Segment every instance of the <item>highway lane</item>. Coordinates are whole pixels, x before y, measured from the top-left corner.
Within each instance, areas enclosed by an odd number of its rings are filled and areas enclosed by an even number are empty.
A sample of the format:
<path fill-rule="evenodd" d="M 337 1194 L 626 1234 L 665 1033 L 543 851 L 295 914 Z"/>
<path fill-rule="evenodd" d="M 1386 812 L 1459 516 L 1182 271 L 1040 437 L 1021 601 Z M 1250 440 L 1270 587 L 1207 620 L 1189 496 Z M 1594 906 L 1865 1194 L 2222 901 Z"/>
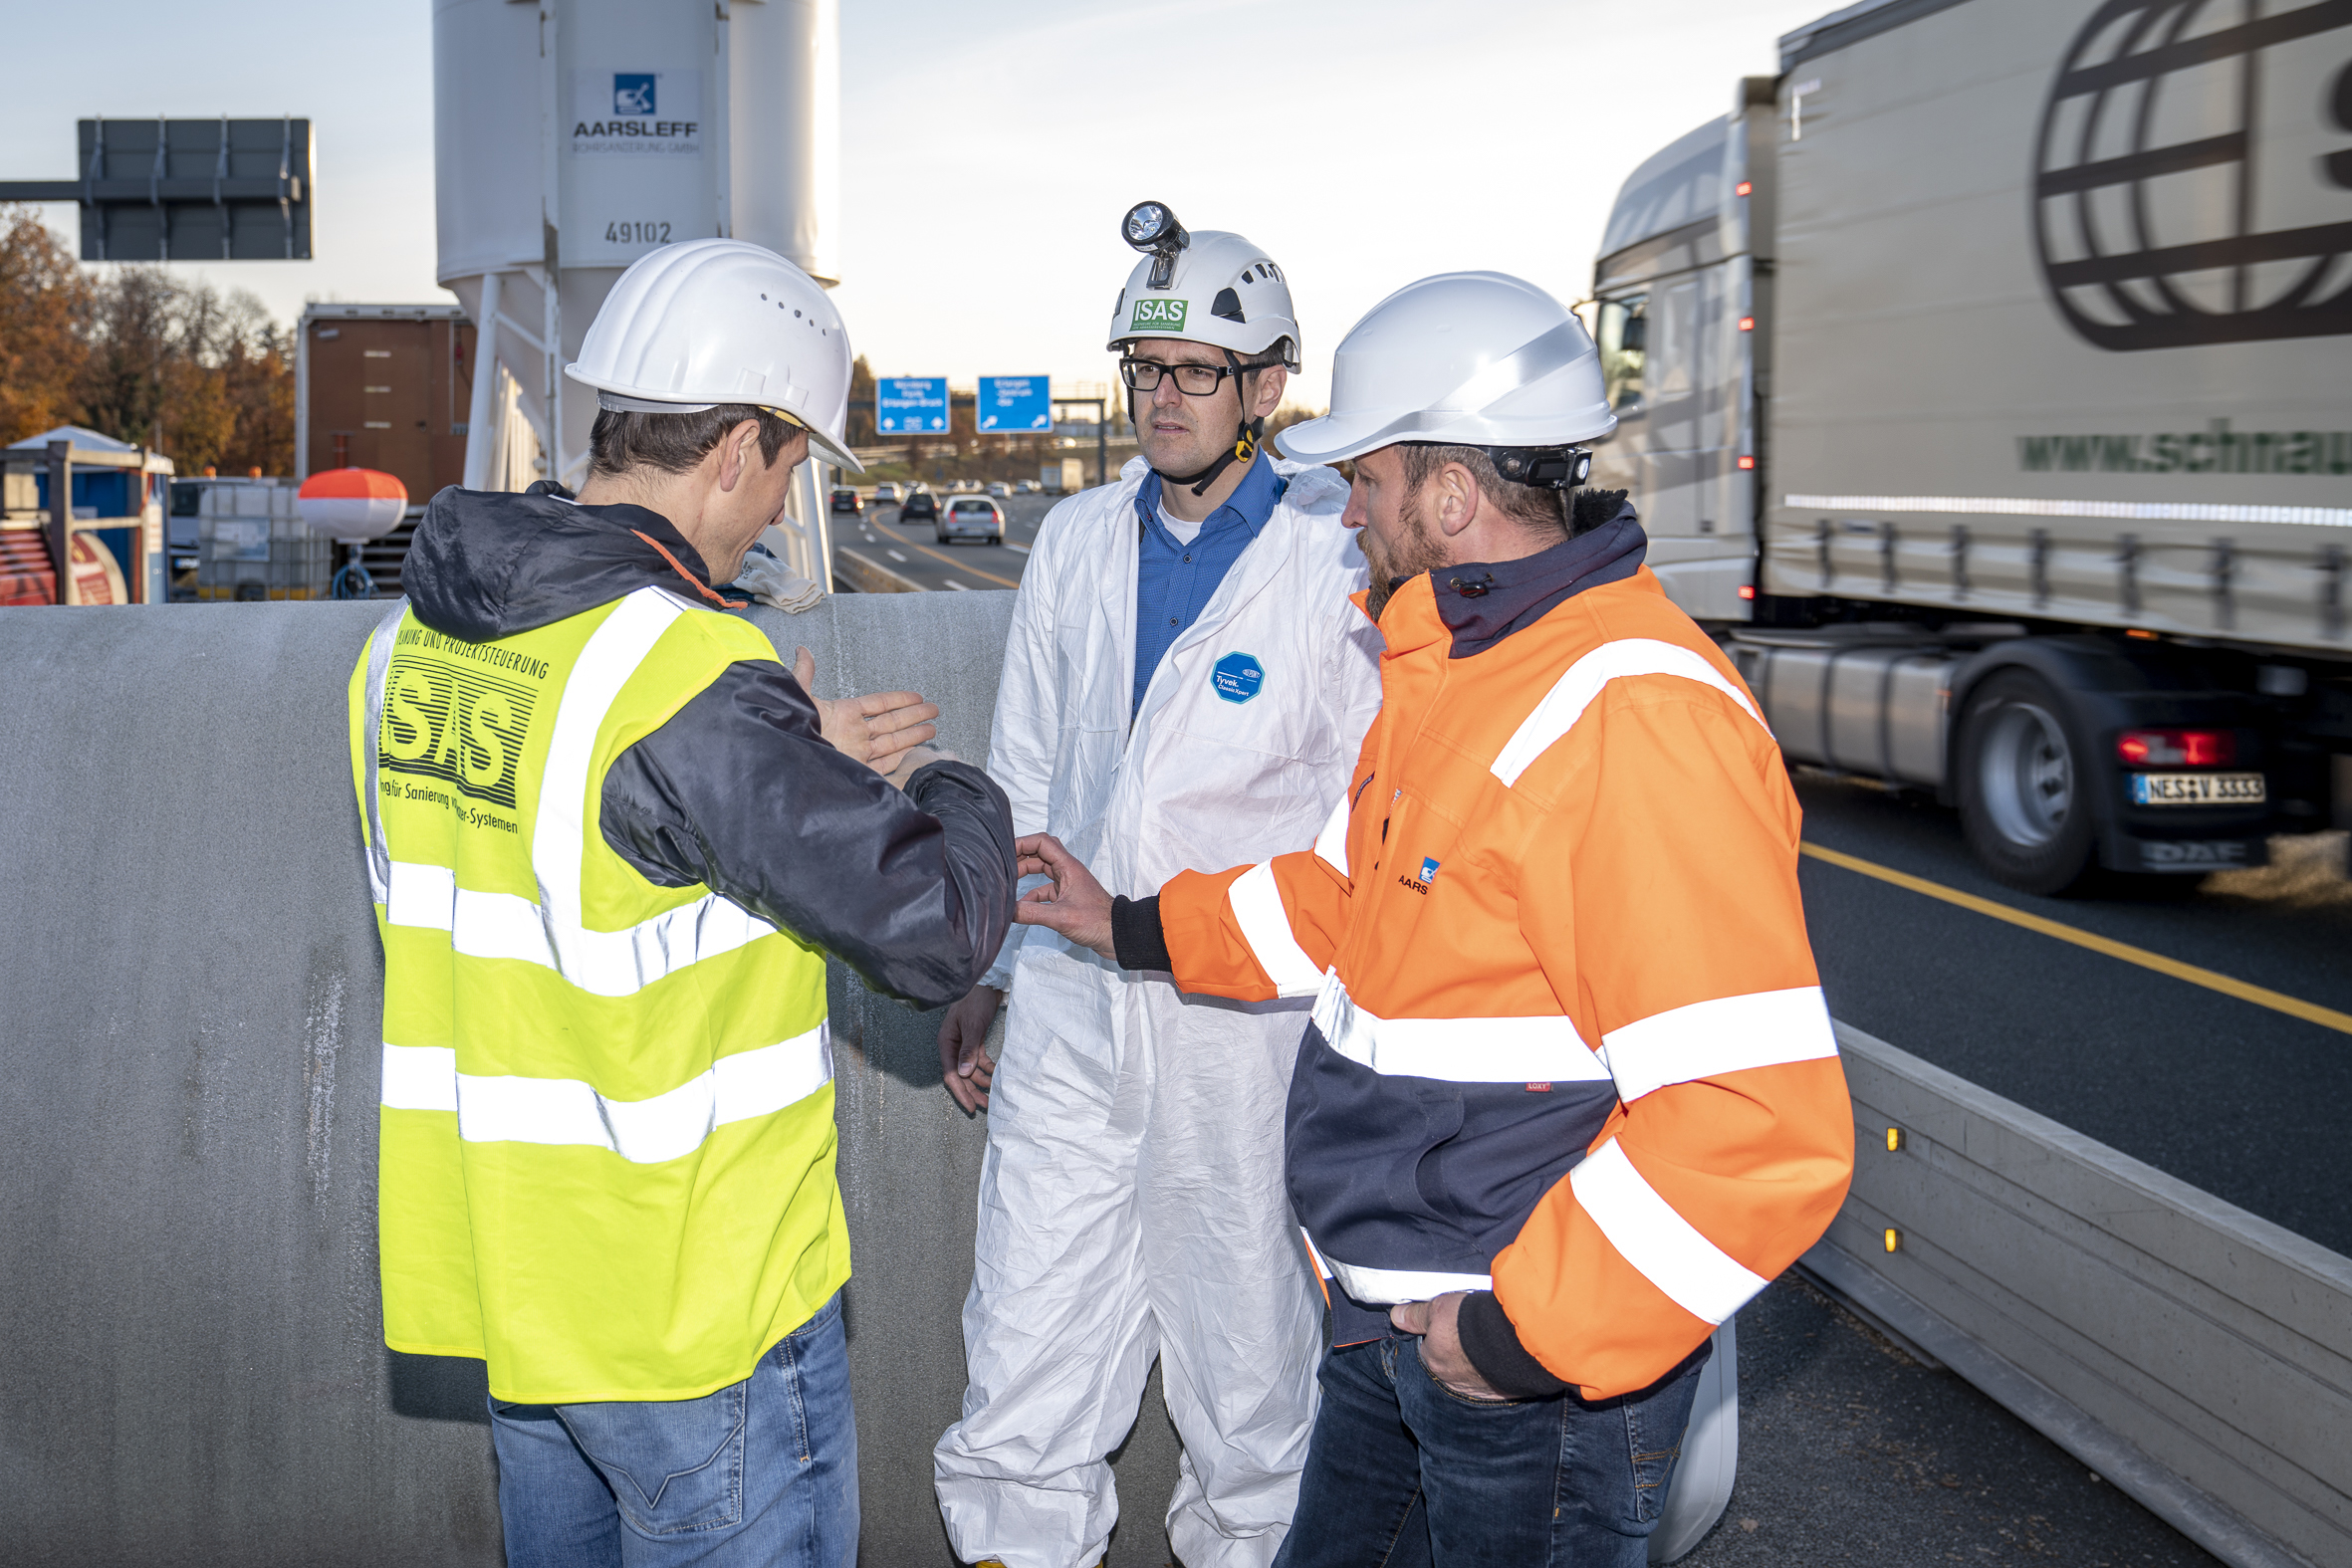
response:
<path fill-rule="evenodd" d="M 1832 1012 L 1846 1021 L 2339 1252 L 2352 1253 L 2352 1144 L 2343 1133 L 2352 1102 L 2352 1033 L 2059 940 L 1813 856 L 1800 863 L 1808 923 Z M 1998 884 L 1971 861 L 1952 813 L 1923 798 L 1801 771 L 1797 780 L 1808 843 L 2343 1013 L 2352 1013 L 2352 886 L 2342 874 L 2342 835 L 2276 840 L 2281 862 L 2264 871 L 2225 873 L 2149 891 L 2063 899 L 2029 897 Z"/>
<path fill-rule="evenodd" d="M 1007 514 L 1006 543 L 1003 548 L 964 542 L 940 544 L 930 521 L 901 524 L 897 507 L 870 503 L 859 518 L 835 513 L 831 522 L 836 548 L 846 547 L 931 590 L 1002 590 L 1017 586 L 1040 523 L 1059 497 L 1035 493 L 998 501 Z M 943 508 L 953 496 L 942 491 L 937 495 Z"/>

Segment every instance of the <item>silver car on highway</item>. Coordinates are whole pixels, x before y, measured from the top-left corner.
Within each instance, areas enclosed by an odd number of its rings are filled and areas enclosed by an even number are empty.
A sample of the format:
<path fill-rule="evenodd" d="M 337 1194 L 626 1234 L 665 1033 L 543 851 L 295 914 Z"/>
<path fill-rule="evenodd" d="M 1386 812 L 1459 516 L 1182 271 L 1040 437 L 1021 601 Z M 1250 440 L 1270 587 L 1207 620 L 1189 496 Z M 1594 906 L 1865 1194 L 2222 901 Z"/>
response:
<path fill-rule="evenodd" d="M 1005 515 L 996 501 L 985 497 L 964 496 L 953 499 L 939 515 L 936 526 L 936 541 L 941 544 L 949 544 L 959 539 L 979 538 L 989 544 L 1002 545 L 1005 531 Z"/>

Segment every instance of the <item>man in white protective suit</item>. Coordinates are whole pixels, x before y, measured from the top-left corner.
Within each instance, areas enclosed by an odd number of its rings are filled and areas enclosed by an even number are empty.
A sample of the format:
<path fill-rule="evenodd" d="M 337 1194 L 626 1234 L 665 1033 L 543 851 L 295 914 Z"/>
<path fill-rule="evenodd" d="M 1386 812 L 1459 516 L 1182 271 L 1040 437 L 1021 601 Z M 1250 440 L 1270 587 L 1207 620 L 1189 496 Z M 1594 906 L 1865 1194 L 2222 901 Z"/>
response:
<path fill-rule="evenodd" d="M 1023 1568 L 1096 1568 L 1118 1511 L 1108 1455 L 1131 1429 L 1154 1355 L 1184 1454 L 1166 1530 L 1186 1568 L 1266 1568 L 1285 1539 L 1312 1418 L 1324 1306 L 1283 1187 L 1283 1111 L 1305 1015 L 1300 1003 L 1242 1004 L 1183 996 L 1164 974 L 1128 973 L 1039 926 L 1019 927 L 983 984 L 951 1009 L 941 1034 L 942 1070 L 960 1104 L 990 1113 L 973 1281 L 963 1313 L 970 1376 L 959 1421 L 936 1446 L 935 1484 L 952 1544 L 964 1560 Z M 1362 556 L 1340 524 L 1348 487 L 1332 469 L 1276 461 L 1260 441 L 1301 347 L 1283 272 L 1242 235 L 1185 231 L 1160 203 L 1129 212 L 1124 237 L 1144 255 L 1120 295 L 1110 331 L 1141 452 L 1112 482 L 1059 503 L 1043 524 L 1014 609 L 989 761 L 1022 833 L 1053 832 L 1117 891 L 1144 895 L 1183 869 L 1215 869 L 1311 840 L 1344 783 L 1379 703 L 1377 632 L 1348 599 L 1367 582 Z M 994 1069 L 980 1043 L 1009 990 L 1009 1021 Z"/>

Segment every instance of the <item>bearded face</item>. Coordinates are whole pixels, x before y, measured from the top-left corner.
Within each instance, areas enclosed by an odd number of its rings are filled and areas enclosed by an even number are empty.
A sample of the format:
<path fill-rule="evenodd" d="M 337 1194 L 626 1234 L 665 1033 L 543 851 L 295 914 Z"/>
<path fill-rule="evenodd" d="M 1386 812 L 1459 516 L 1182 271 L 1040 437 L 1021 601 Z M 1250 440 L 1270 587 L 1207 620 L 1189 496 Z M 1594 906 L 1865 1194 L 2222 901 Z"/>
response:
<path fill-rule="evenodd" d="M 1392 519 L 1369 518 L 1357 535 L 1359 547 L 1366 558 L 1371 581 L 1366 607 L 1377 622 L 1399 582 L 1447 563 L 1436 535 L 1428 522 L 1420 486 L 1403 494 Z"/>

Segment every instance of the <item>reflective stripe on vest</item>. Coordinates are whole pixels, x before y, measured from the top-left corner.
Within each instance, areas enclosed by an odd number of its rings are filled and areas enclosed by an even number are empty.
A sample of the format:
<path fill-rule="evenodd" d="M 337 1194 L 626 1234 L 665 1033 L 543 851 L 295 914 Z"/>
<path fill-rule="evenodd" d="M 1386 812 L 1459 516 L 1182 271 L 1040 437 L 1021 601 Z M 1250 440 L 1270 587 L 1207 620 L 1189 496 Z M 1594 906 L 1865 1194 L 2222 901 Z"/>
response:
<path fill-rule="evenodd" d="M 777 1044 L 720 1058 L 710 1069 L 670 1091 L 634 1102 L 607 1098 L 583 1080 L 461 1074 L 453 1048 L 383 1045 L 382 1103 L 386 1108 L 454 1112 L 464 1141 L 599 1146 L 635 1164 L 661 1163 L 693 1151 L 719 1126 L 772 1114 L 823 1088 L 832 1075 L 828 1027 L 823 1025 Z"/>
<path fill-rule="evenodd" d="M 392 645 L 407 606 L 405 600 L 377 627 L 369 647 L 365 738 L 371 873 L 375 898 L 390 925 L 442 929 L 456 952 L 475 957 L 517 959 L 551 968 L 591 996 L 624 997 L 707 957 L 733 950 L 778 930 L 716 893 L 618 932 L 591 931 L 581 923 L 582 862 L 587 824 L 583 816 L 595 741 L 619 691 L 683 609 L 659 589 L 643 588 L 626 596 L 584 647 L 564 691 L 544 772 L 531 857 L 542 898 L 536 903 L 518 896 L 460 890 L 449 867 L 392 861 L 384 844 L 376 786 L 385 684 Z"/>

